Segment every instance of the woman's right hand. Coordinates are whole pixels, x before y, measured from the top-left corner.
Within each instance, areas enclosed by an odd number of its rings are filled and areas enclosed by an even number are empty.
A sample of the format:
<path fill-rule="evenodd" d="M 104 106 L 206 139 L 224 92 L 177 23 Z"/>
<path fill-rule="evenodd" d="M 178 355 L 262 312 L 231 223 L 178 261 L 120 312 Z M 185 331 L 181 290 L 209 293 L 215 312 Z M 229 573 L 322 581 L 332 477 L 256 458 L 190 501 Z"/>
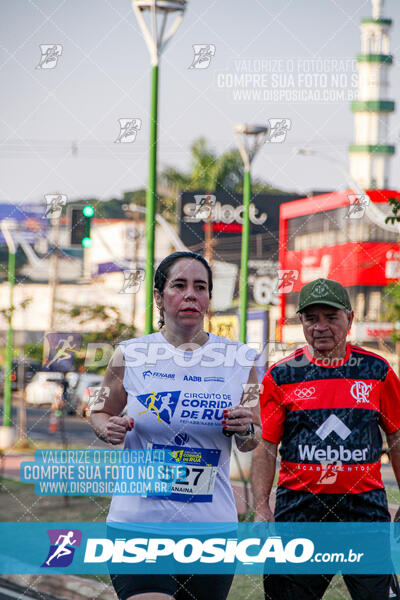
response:
<path fill-rule="evenodd" d="M 122 443 L 124 441 L 126 433 L 132 429 L 134 425 L 134 421 L 133 418 L 127 415 L 121 416 L 113 416 L 108 419 L 105 430 L 107 441 L 108 442 L 115 445 Z"/>

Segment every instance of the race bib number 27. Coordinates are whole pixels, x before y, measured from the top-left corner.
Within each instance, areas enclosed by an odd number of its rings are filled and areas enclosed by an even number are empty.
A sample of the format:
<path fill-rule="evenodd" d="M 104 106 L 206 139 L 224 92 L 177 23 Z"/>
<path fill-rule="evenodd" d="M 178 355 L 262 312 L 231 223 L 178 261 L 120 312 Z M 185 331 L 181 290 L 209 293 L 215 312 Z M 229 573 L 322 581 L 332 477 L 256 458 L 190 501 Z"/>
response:
<path fill-rule="evenodd" d="M 172 484 L 172 489 L 171 494 L 163 498 L 177 501 L 188 502 L 211 502 L 217 473 L 220 454 L 220 450 L 174 446 L 166 446 L 159 444 L 152 444 L 151 449 L 163 449 L 168 453 L 171 466 L 164 462 L 164 468 L 167 472 L 168 469 L 173 470 L 172 465 L 180 465 L 179 476 Z M 168 474 L 166 471 L 166 479 L 168 479 Z"/>

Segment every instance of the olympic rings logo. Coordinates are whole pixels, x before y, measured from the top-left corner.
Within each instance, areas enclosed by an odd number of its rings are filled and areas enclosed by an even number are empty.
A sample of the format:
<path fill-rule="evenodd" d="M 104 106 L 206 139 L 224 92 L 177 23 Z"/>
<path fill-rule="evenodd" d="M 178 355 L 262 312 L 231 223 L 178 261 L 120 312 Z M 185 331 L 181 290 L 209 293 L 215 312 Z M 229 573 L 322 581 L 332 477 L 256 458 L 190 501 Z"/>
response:
<path fill-rule="evenodd" d="M 303 398 L 303 399 L 307 398 L 311 398 L 315 393 L 315 387 L 311 387 L 309 388 L 296 389 L 295 391 L 295 395 L 299 398 Z"/>

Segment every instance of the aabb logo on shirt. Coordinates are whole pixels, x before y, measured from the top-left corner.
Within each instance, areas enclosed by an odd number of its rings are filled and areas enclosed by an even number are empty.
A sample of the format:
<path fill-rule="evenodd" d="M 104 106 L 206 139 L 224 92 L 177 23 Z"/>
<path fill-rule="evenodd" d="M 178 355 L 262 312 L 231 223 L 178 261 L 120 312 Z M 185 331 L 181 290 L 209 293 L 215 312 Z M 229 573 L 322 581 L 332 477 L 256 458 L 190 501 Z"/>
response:
<path fill-rule="evenodd" d="M 367 447 L 360 449 L 349 449 L 342 445 L 334 447 L 327 445 L 326 448 L 321 448 L 314 444 L 310 445 L 306 444 L 299 444 L 298 447 L 300 460 L 319 461 L 337 461 L 350 462 L 366 461 L 368 456 L 369 448 Z M 332 413 L 318 428 L 315 433 L 321 440 L 325 440 L 330 434 L 334 433 L 344 441 L 349 437 L 351 431 L 344 422 Z"/>
<path fill-rule="evenodd" d="M 196 382 L 200 382 L 202 381 L 202 377 L 200 376 L 184 375 L 184 380 L 187 381 Z"/>
<path fill-rule="evenodd" d="M 142 405 L 146 407 L 146 410 L 139 412 L 139 416 L 150 412 L 156 416 L 157 421 L 171 424 L 172 417 L 176 409 L 181 391 L 164 391 L 162 392 L 152 392 L 149 394 L 138 395 L 137 398 Z"/>

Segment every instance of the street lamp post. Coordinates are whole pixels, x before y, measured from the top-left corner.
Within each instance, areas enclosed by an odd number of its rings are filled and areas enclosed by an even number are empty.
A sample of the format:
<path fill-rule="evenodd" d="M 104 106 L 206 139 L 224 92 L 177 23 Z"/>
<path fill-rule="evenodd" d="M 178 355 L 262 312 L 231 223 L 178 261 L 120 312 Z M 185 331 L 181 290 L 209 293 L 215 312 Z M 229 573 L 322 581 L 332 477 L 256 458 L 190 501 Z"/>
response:
<path fill-rule="evenodd" d="M 186 0 L 132 0 L 132 6 L 150 54 L 152 69 L 152 83 L 150 129 L 149 174 L 146 198 L 146 260 L 145 273 L 146 291 L 145 334 L 153 332 L 153 288 L 154 254 L 155 223 L 157 184 L 157 136 L 158 102 L 158 69 L 160 56 L 165 47 L 176 31 L 181 23 L 186 5 Z M 175 18 L 170 28 L 166 33 L 167 18 L 173 14 Z M 149 18 L 147 25 L 145 18 L 146 13 Z"/>
<path fill-rule="evenodd" d="M 262 126 L 243 124 L 235 125 L 234 131 L 240 154 L 242 158 L 244 165 L 243 202 L 243 220 L 241 250 L 240 289 L 240 341 L 246 344 L 247 332 L 248 283 L 248 266 L 249 244 L 250 228 L 249 211 L 251 196 L 251 164 L 255 156 L 261 145 L 265 143 L 269 128 L 268 126 Z"/>
<path fill-rule="evenodd" d="M 7 330 L 5 359 L 4 382 L 3 426 L 0 433 L 0 447 L 6 447 L 11 444 L 14 436 L 11 424 L 11 404 L 12 400 L 11 391 L 11 378 L 13 351 L 13 336 L 12 321 L 14 305 L 14 300 L 13 296 L 15 279 L 15 266 L 16 244 L 10 231 L 15 223 L 10 219 L 5 219 L 1 221 L 1 231 L 8 248 L 8 272 L 9 294 L 8 326 Z"/>

